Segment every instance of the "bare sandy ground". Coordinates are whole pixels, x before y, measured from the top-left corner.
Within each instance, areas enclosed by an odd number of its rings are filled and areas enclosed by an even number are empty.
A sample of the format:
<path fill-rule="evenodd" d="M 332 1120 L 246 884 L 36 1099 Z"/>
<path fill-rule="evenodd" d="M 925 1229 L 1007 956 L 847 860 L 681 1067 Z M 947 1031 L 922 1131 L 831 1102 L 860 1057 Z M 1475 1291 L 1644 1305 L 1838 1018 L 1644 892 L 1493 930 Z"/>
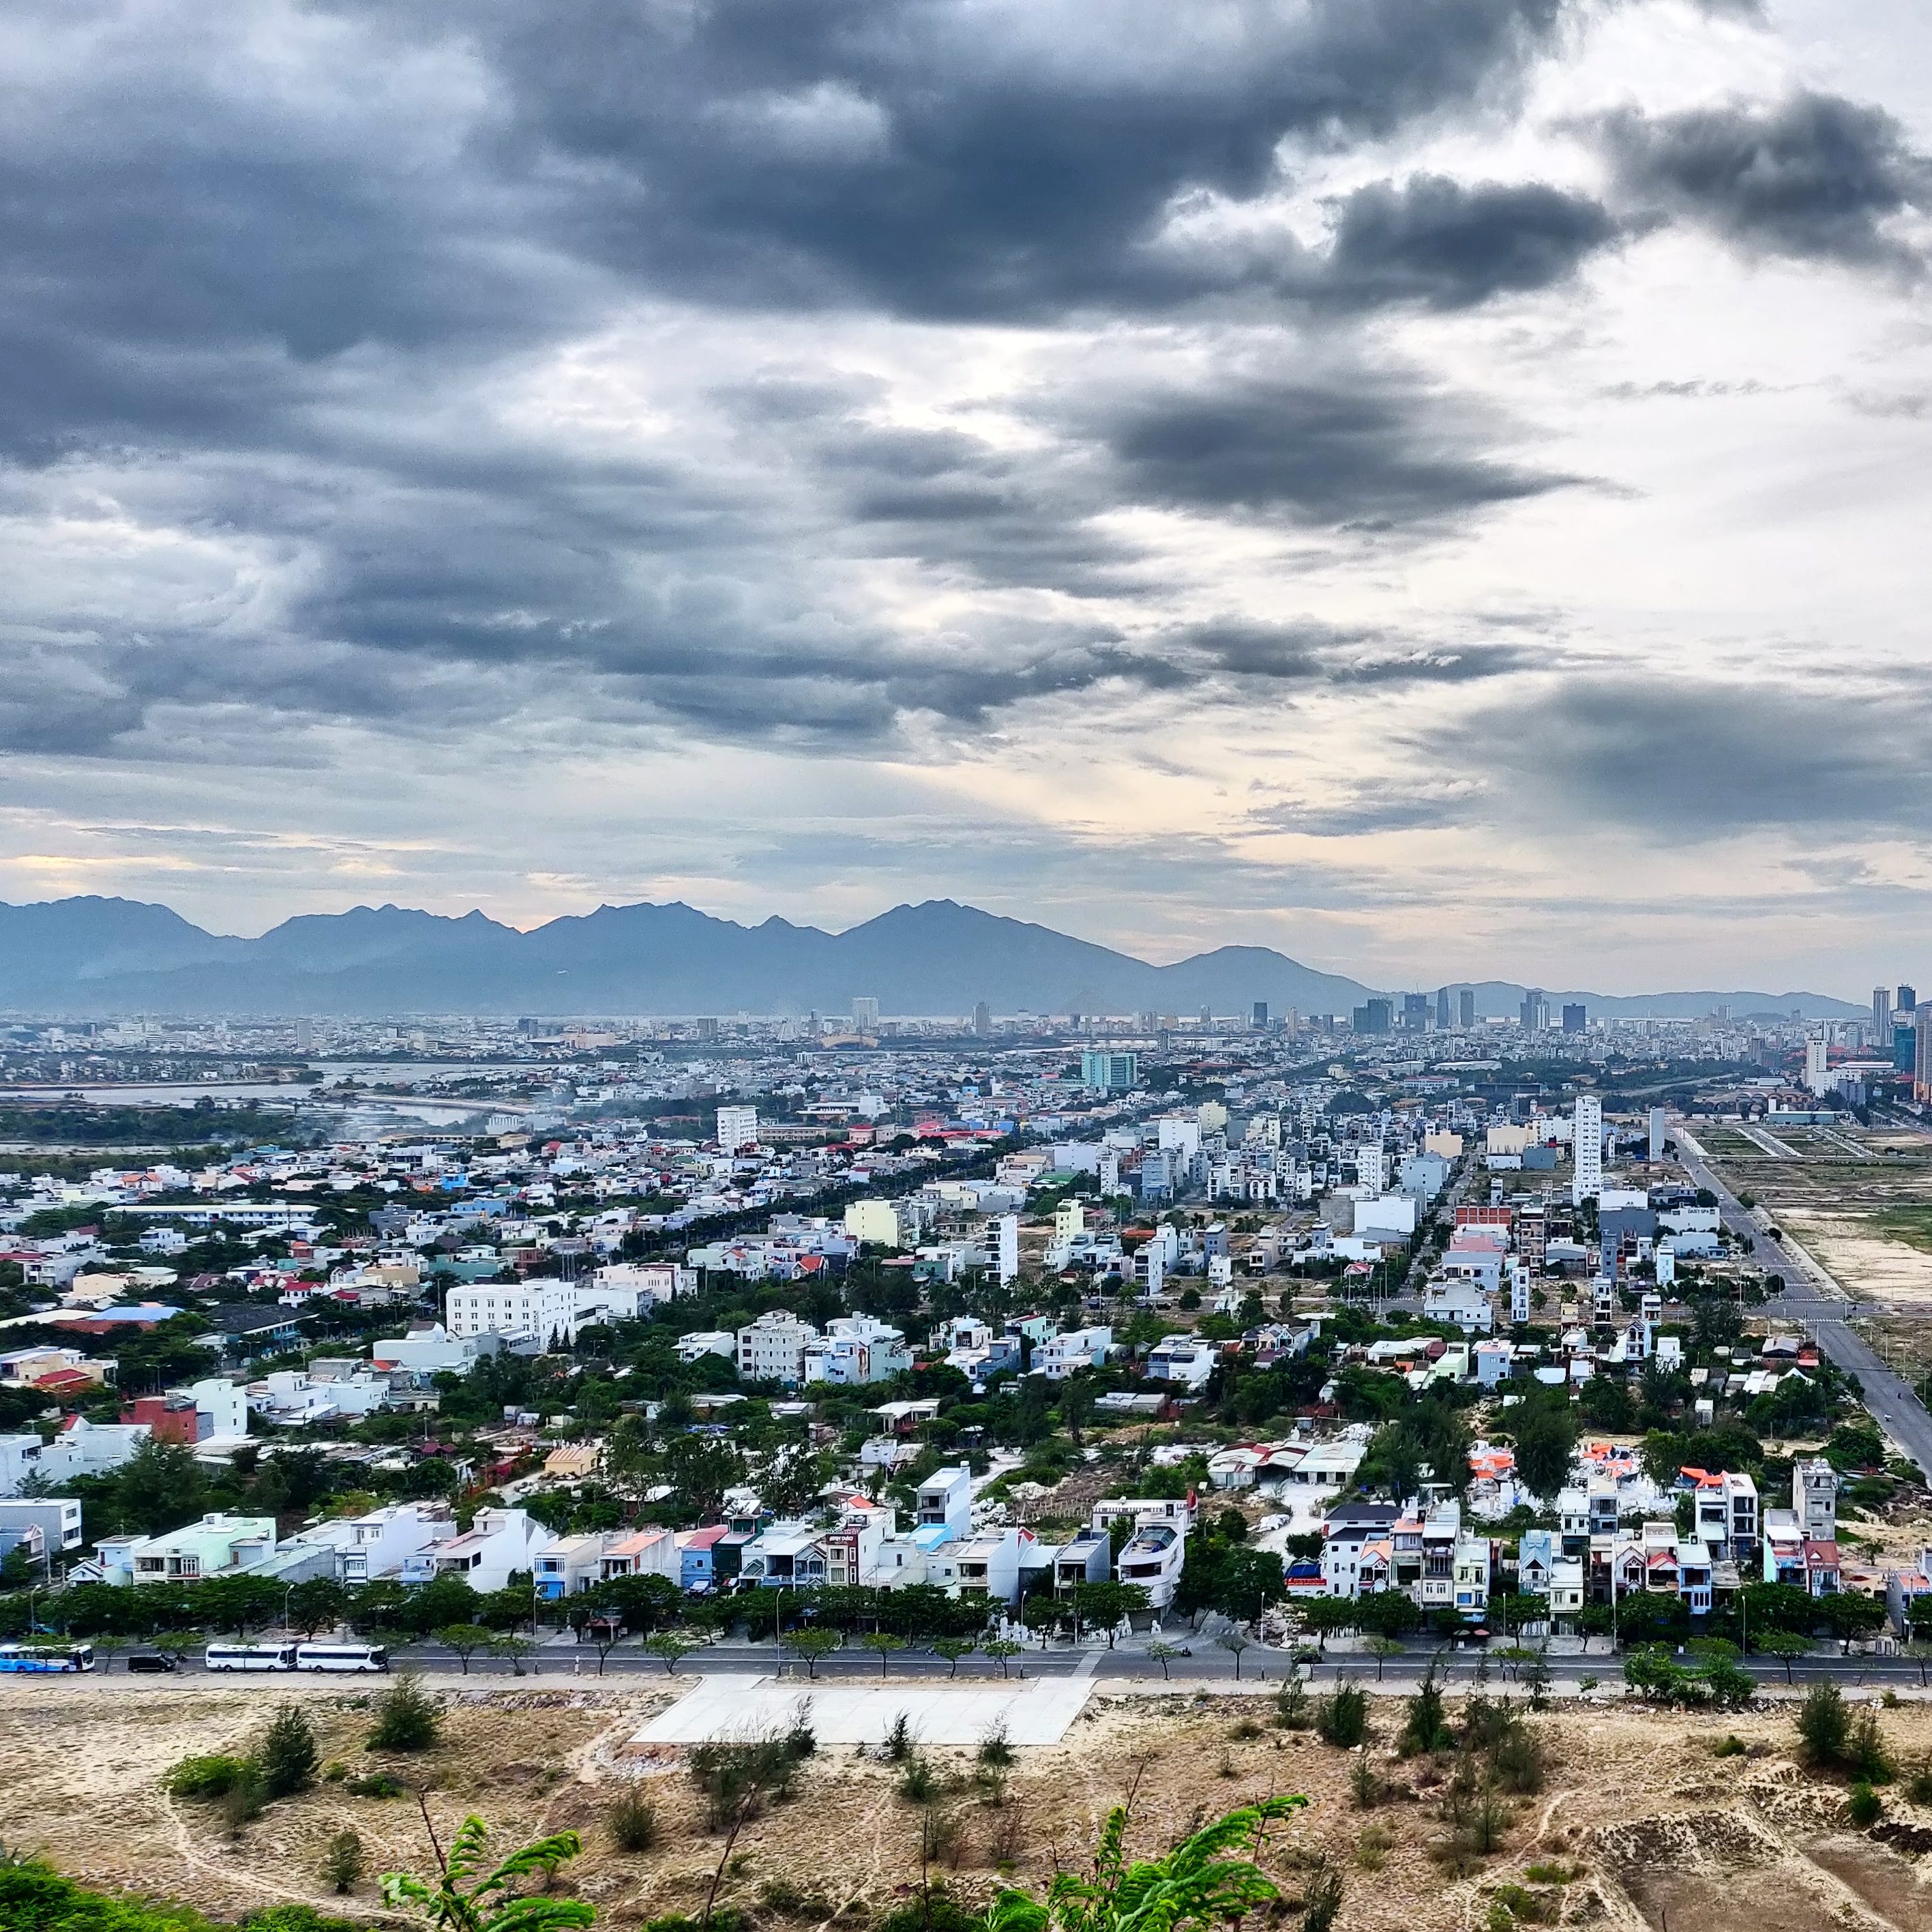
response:
<path fill-rule="evenodd" d="M 1932 1924 L 1932 1814 L 1888 1798 L 1889 1842 L 1847 1830 L 1840 1789 L 1804 1778 L 1791 1760 L 1789 1706 L 1709 1720 L 1573 1702 L 1531 1720 L 1550 1754 L 1545 1788 L 1513 1803 L 1505 1850 L 1460 1876 L 1430 1856 L 1445 1833 L 1438 1804 L 1446 1766 L 1398 1761 L 1390 1750 L 1401 1707 L 1372 1700 L 1370 1761 L 1394 1795 L 1366 1811 L 1350 1796 L 1351 1755 L 1274 1727 L 1266 1699 L 1166 1696 L 1095 1696 L 1060 1744 L 1023 1750 L 997 1804 L 972 1781 L 970 1751 L 933 1749 L 944 1848 L 934 1869 L 964 1898 L 983 1900 L 1005 1874 L 1025 1885 L 1083 1859 L 1108 1808 L 1132 1791 L 1134 1848 L 1158 1852 L 1198 1821 L 1267 1792 L 1302 1791 L 1312 1803 L 1264 1857 L 1292 1896 L 1324 1858 L 1346 1876 L 1343 1928 L 1480 1928 L 1495 1886 L 1554 1866 L 1570 1881 L 1532 1885 L 1565 1924 L 1766 1932 L 1838 1924 L 1871 1932 L 1922 1932 Z M 311 1712 L 327 1755 L 366 1769 L 367 1704 L 338 1685 L 203 1688 L 68 1684 L 8 1688 L 0 1699 L 0 1836 L 94 1882 L 178 1898 L 226 1916 L 283 1898 L 377 1918 L 373 1882 L 348 1902 L 332 1898 L 315 1876 L 325 1840 L 348 1825 L 364 1838 L 371 1870 L 425 1867 L 429 1852 L 412 1803 L 350 1797 L 335 1784 L 274 1806 L 232 1840 L 211 1807 L 169 1799 L 159 1779 L 183 1754 L 247 1748 L 278 1696 L 296 1698 Z M 623 1928 L 700 1906 L 724 1846 L 706 1831 L 679 1750 L 663 1747 L 640 1759 L 629 1742 L 675 1685 L 468 1690 L 449 1679 L 445 1745 L 388 1766 L 427 1791 L 440 1831 L 475 1809 L 508 1839 L 572 1826 L 587 1840 L 570 1888 L 599 1905 L 600 1924 Z M 772 1932 L 859 1928 L 905 1898 L 920 1879 L 920 1810 L 898 1795 L 896 1768 L 843 1746 L 820 1750 L 794 1796 L 746 1828 L 719 1894 Z M 615 1795 L 634 1783 L 658 1808 L 660 1844 L 642 1856 L 617 1852 L 602 1823 Z M 1882 1714 L 1888 1742 L 1902 1759 L 1932 1753 L 1932 1707 L 1917 1704 Z M 1746 1748 L 1720 1758 L 1711 1747 L 1729 1732 Z"/>
<path fill-rule="evenodd" d="M 1868 1216 L 1785 1206 L 1774 1209 L 1782 1222 L 1810 1253 L 1852 1295 L 1916 1315 L 1932 1314 L 1932 1255 L 1877 1231 Z"/>

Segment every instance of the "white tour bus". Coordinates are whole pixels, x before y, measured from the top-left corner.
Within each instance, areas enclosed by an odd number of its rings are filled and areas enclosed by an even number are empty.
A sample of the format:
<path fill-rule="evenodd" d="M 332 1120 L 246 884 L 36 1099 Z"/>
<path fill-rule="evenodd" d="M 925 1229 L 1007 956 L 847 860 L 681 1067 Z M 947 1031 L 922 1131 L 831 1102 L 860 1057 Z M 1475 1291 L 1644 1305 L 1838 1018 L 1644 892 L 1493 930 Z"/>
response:
<path fill-rule="evenodd" d="M 386 1672 L 388 1667 L 388 1652 L 381 1646 L 355 1642 L 320 1641 L 298 1643 L 292 1641 L 282 1643 L 215 1643 L 207 1646 L 203 1654 L 204 1667 L 208 1670 L 290 1672 L 298 1670 L 337 1672 Z"/>
<path fill-rule="evenodd" d="M 220 1642 L 208 1644 L 203 1653 L 203 1665 L 207 1670 L 270 1671 L 292 1671 L 296 1666 L 297 1646 L 290 1642 L 250 1645 L 239 1642 Z"/>
<path fill-rule="evenodd" d="M 386 1672 L 389 1666 L 387 1650 L 382 1646 L 353 1642 L 322 1641 L 302 1642 L 297 1652 L 296 1666 L 298 1670 L 328 1672 Z"/>

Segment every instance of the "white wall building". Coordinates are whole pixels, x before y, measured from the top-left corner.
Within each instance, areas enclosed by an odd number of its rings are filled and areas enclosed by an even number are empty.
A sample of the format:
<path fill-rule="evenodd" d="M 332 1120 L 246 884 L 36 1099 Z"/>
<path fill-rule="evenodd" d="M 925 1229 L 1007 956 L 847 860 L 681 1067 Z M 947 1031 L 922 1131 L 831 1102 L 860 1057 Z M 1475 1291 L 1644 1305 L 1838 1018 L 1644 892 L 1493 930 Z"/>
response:
<path fill-rule="evenodd" d="M 750 1381 L 775 1381 L 788 1386 L 795 1386 L 806 1380 L 806 1346 L 818 1336 L 818 1328 L 786 1311 L 773 1310 L 736 1332 L 736 1366 L 740 1378 Z"/>
<path fill-rule="evenodd" d="M 824 1335 L 806 1342 L 803 1352 L 802 1380 L 807 1384 L 820 1382 L 835 1385 L 854 1386 L 885 1381 L 911 1369 L 913 1359 L 902 1331 L 867 1316 L 836 1318 L 829 1322 Z"/>
<path fill-rule="evenodd" d="M 458 1526 L 446 1503 L 415 1502 L 384 1506 L 350 1520 L 350 1540 L 337 1551 L 338 1580 L 353 1586 L 398 1573 L 408 1558 L 457 1536 Z"/>
<path fill-rule="evenodd" d="M 1111 1328 L 1096 1326 L 1054 1335 L 1035 1348 L 1030 1366 L 1050 1380 L 1060 1380 L 1081 1369 L 1102 1365 L 1113 1342 Z"/>
<path fill-rule="evenodd" d="M 370 1344 L 370 1364 L 380 1372 L 400 1371 L 424 1376 L 445 1371 L 466 1374 L 482 1357 L 499 1352 L 499 1340 L 494 1334 L 456 1338 L 440 1323 L 413 1330 L 403 1336 L 380 1340 Z"/>
<path fill-rule="evenodd" d="M 1580 1094 L 1576 1102 L 1573 1125 L 1573 1206 L 1599 1196 L 1602 1186 L 1602 1112 L 1600 1099 L 1592 1094 Z"/>
<path fill-rule="evenodd" d="M 426 1580 L 446 1575 L 459 1576 L 479 1593 L 488 1594 L 506 1588 L 513 1572 L 533 1573 L 536 1555 L 556 1540 L 553 1534 L 520 1509 L 498 1508 L 478 1510 L 469 1532 L 430 1544 L 404 1558 L 400 1570 L 404 1581 Z"/>
<path fill-rule="evenodd" d="M 533 1342 L 546 1348 L 558 1337 L 567 1342 L 574 1340 L 580 1322 L 577 1286 L 560 1280 L 545 1278 L 520 1283 L 491 1282 L 458 1286 L 448 1289 L 445 1305 L 445 1322 L 451 1335 L 460 1340 L 494 1334 L 507 1342 Z"/>
<path fill-rule="evenodd" d="M 612 1310 L 631 1319 L 650 1308 L 695 1292 L 698 1285 L 697 1269 L 670 1262 L 618 1262 L 602 1265 L 596 1270 L 590 1287 L 610 1297 Z"/>
<path fill-rule="evenodd" d="M 757 1144 L 758 1124 L 756 1107 L 748 1106 L 720 1106 L 717 1112 L 717 1141 L 721 1154 L 734 1154 L 746 1148 Z"/>

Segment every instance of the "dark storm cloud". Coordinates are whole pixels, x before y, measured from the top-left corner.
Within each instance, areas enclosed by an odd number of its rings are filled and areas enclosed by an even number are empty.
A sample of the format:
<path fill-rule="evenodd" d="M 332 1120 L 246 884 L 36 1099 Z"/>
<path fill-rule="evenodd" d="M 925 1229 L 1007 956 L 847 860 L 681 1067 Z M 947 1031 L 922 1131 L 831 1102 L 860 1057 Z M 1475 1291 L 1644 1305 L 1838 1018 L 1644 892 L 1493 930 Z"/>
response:
<path fill-rule="evenodd" d="M 1320 301 L 1360 309 L 1410 301 L 1437 308 L 1462 308 L 1502 294 L 1538 290 L 1567 279 L 1587 256 L 1615 242 L 1621 232 L 1616 220 L 1597 201 L 1541 184 L 1466 186 L 1443 177 L 1418 176 L 1402 184 L 1387 182 L 1359 190 L 1341 204 L 1329 256 L 1311 290 Z"/>
<path fill-rule="evenodd" d="M 1114 458 L 1125 500 L 1196 511 L 1286 516 L 1312 524 L 1371 531 L 1441 523 L 1574 483 L 1577 478 L 1525 467 L 1488 452 L 1505 433 L 1503 424 L 1394 371 L 1364 368 L 1322 381 L 1258 374 L 1183 389 L 1146 386 L 1090 410 L 1088 422 Z"/>
<path fill-rule="evenodd" d="M 1484 710 L 1442 737 L 1438 748 L 1448 766 L 1474 774 L 1508 775 L 1540 812 L 1580 823 L 1627 826 L 1648 836 L 1686 842 L 1722 838 L 1769 826 L 1793 832 L 1932 829 L 1932 706 L 1907 687 L 1870 695 L 1826 686 L 1574 675 L 1542 692 Z"/>
<path fill-rule="evenodd" d="M 1284 676 L 1169 640 L 1136 645 L 1107 620 L 988 612 L 941 634 L 902 628 L 854 588 L 866 565 L 903 560 L 934 587 L 1092 599 L 1162 592 L 1158 568 L 1109 517 L 1146 502 L 1380 528 L 1438 522 L 1556 484 L 1492 455 L 1499 426 L 1370 362 L 1328 357 L 1329 374 L 1198 387 L 1090 373 L 1016 406 L 1035 434 L 1024 448 L 872 420 L 877 387 L 818 368 L 696 388 L 647 460 L 598 458 L 572 436 L 506 427 L 491 406 L 530 369 L 642 298 L 1004 322 L 1143 316 L 1235 295 L 1253 315 L 1313 316 L 1336 338 L 1378 306 L 1454 307 L 1558 281 L 1610 236 L 1588 205 L 1551 190 L 1414 181 L 1360 190 L 1338 206 L 1332 248 L 1174 245 L 1162 226 L 1191 196 L 1249 200 L 1282 184 L 1282 154 L 1378 137 L 1502 97 L 1562 29 L 1570 0 L 1211 0 L 1181 13 L 1156 0 L 596 0 L 562 13 L 532 4 L 75 6 L 20 0 L 8 19 L 14 84 L 0 130 L 0 442 L 10 501 L 29 518 L 60 490 L 118 503 L 143 527 L 241 544 L 272 590 L 237 608 L 161 590 L 138 622 L 89 582 L 22 619 L 57 640 L 62 670 L 14 683 L 0 734 L 101 756 L 134 745 L 160 706 L 258 712 L 264 743 L 327 720 L 456 731 L 573 688 L 615 717 L 724 734 L 880 736 L 912 715 L 969 726 L 1027 698 Z M 1396 675 L 1330 652 L 1311 679 Z"/>
<path fill-rule="evenodd" d="M 1774 106 L 1739 103 L 1650 118 L 1631 110 L 1604 118 L 1599 125 L 1622 193 L 1634 202 L 1706 224 L 1746 251 L 1873 267 L 1917 268 L 1919 258 L 1885 231 L 1884 224 L 1910 209 L 1932 207 L 1932 163 L 1912 148 L 1900 124 L 1886 112 L 1833 96 L 1804 91 Z"/>
<path fill-rule="evenodd" d="M 1158 306 L 1271 278 L 1269 264 L 1241 256 L 1179 259 L 1160 246 L 1160 229 L 1177 198 L 1201 191 L 1244 201 L 1274 183 L 1282 142 L 1384 136 L 1413 119 L 1488 96 L 1550 44 L 1571 8 L 1562 0 L 1204 0 L 1179 11 L 1160 0 L 716 0 L 700 8 L 590 0 L 568 16 L 502 1 L 466 12 L 459 32 L 486 62 L 500 93 L 502 120 L 489 154 L 506 176 L 537 180 L 569 170 L 577 188 L 561 227 L 572 248 L 621 274 L 713 300 L 783 305 L 850 302 L 910 315 L 972 319 L 1050 317 L 1083 304 Z M 432 37 L 451 32 L 446 8 L 384 8 Z"/>
<path fill-rule="evenodd" d="M 1174 643 L 1198 662 L 1240 679 L 1286 684 L 1363 685 L 1461 684 L 1508 675 L 1533 663 L 1529 652 L 1508 646 L 1420 645 L 1406 644 L 1372 629 L 1315 623 L 1267 625 L 1228 620 L 1188 628 L 1178 634 Z"/>

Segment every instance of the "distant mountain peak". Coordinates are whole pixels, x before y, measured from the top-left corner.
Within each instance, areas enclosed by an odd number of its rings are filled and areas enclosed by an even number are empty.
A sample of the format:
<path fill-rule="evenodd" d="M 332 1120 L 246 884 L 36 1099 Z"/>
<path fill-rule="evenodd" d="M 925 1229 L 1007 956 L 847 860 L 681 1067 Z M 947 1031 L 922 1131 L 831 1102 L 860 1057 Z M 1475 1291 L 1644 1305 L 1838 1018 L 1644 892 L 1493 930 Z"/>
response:
<path fill-rule="evenodd" d="M 454 916 L 386 904 L 292 917 L 253 940 L 215 936 L 159 904 L 90 895 L 22 906 L 0 905 L 0 1007 L 52 1016 L 118 1012 L 384 1015 L 461 1012 L 604 1016 L 842 1012 L 856 996 L 877 998 L 885 1015 L 965 1016 L 982 999 L 1000 1012 L 1127 1013 L 1151 1011 L 1244 1015 L 1258 1001 L 1274 1012 L 1345 1012 L 1370 994 L 1362 982 L 1313 969 L 1268 947 L 1231 943 L 1166 966 L 945 896 L 902 904 L 836 934 L 772 915 L 754 927 L 705 914 L 682 902 L 605 905 L 520 932 L 476 908 Z M 1594 1012 L 1802 1007 L 1809 1016 L 1852 1016 L 1863 1008 L 1815 995 L 1710 993 L 1612 1001 L 1582 994 Z M 1479 1011 L 1512 1016 L 1522 988 L 1482 982 Z"/>

